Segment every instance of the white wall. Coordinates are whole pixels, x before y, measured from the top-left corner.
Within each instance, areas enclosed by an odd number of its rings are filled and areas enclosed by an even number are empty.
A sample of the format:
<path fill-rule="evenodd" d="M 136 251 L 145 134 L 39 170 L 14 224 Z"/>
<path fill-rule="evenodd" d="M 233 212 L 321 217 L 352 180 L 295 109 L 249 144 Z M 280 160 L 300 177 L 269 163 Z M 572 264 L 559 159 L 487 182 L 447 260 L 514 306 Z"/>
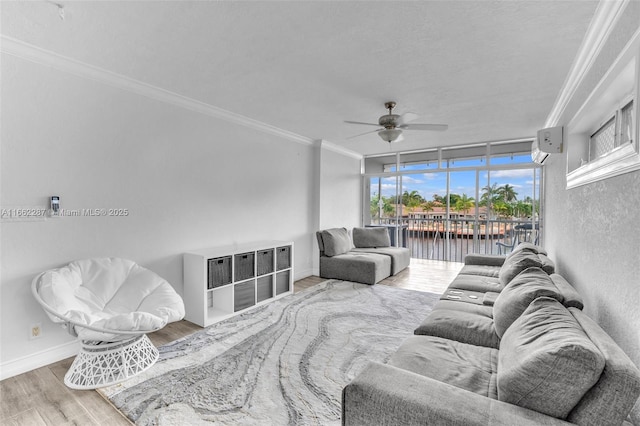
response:
<path fill-rule="evenodd" d="M 353 156 L 345 155 L 327 147 L 327 143 L 323 142 L 320 154 L 320 182 L 319 229 L 325 229 L 335 227 L 344 227 L 349 228 L 361 225 L 361 158 Z"/>
<path fill-rule="evenodd" d="M 326 193 L 334 190 L 343 197 L 340 207 L 345 210 L 357 208 L 360 196 L 355 192 L 353 159 L 333 152 L 330 164 L 318 161 L 318 148 L 217 119 L 41 65 L 2 54 L 2 105 L 0 206 L 46 206 L 51 195 L 60 195 L 63 209 L 125 208 L 130 212 L 127 217 L 65 217 L 33 222 L 2 222 L 1 227 L 1 337 L 0 364 L 3 378 L 75 353 L 76 346 L 66 332 L 52 324 L 30 294 L 30 282 L 37 273 L 85 257 L 114 256 L 132 259 L 166 278 L 178 292 L 182 292 L 182 253 L 193 249 L 270 239 L 292 240 L 295 244 L 295 279 L 312 274 L 316 231 L 318 223 L 318 187 Z M 35 340 L 27 339 L 31 324 L 42 322 L 43 337 Z M 357 215 L 359 211 L 340 214 L 346 217 Z"/>
<path fill-rule="evenodd" d="M 626 353 L 636 365 L 640 365 L 640 172 L 631 173 L 569 190 L 566 189 L 566 154 L 550 156 L 545 166 L 546 203 L 545 226 L 545 244 L 556 263 L 558 271 L 570 281 L 584 297 L 585 312 L 599 323 Z M 587 76 L 572 98 L 559 123 L 566 126 L 633 34 L 640 26 L 640 2 L 630 2 L 622 17 Z M 640 402 L 632 413 L 634 424 L 640 424 Z"/>
<path fill-rule="evenodd" d="M 317 230 L 339 227 L 346 227 L 349 231 L 354 227 L 362 225 L 361 212 L 362 200 L 361 189 L 361 157 L 346 155 L 336 150 L 331 143 L 320 141 L 318 150 L 317 169 L 319 174 L 318 185 L 318 205 Z M 313 260 L 314 274 L 319 274 L 319 252 L 316 241 L 313 246 Z"/>

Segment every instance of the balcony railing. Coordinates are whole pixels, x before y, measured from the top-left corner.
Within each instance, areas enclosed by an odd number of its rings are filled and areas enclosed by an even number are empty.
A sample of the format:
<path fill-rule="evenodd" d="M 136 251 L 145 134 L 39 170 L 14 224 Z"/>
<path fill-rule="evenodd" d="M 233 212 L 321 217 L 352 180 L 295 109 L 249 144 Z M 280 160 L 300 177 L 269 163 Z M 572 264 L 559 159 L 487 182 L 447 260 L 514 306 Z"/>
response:
<path fill-rule="evenodd" d="M 411 249 L 411 258 L 441 260 L 462 262 L 467 254 L 472 253 L 497 254 L 505 254 L 511 251 L 512 247 L 520 242 L 527 241 L 538 243 L 538 222 L 530 219 L 515 220 L 507 219 L 476 220 L 470 219 L 424 219 L 404 218 L 397 220 L 393 218 L 376 219 L 372 226 L 381 225 L 389 228 L 393 243 L 397 240 L 399 245 Z"/>

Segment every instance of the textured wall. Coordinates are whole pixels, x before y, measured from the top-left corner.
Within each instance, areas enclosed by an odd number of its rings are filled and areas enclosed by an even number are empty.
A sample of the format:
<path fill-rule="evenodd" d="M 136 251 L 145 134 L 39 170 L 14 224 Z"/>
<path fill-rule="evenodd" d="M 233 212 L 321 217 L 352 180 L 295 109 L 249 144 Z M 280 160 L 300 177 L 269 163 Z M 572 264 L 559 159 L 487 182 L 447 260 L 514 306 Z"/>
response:
<path fill-rule="evenodd" d="M 545 241 L 551 255 L 557 263 L 558 270 L 575 286 L 585 299 L 585 312 L 599 323 L 633 360 L 640 367 L 640 172 L 630 173 L 569 190 L 566 189 L 566 155 L 551 155 L 546 166 L 545 180 L 546 190 Z M 639 28 L 640 16 L 640 2 L 631 2 L 588 75 L 572 99 L 559 124 L 566 126 L 633 34 Z M 640 402 L 632 413 L 634 424 L 640 424 Z"/>

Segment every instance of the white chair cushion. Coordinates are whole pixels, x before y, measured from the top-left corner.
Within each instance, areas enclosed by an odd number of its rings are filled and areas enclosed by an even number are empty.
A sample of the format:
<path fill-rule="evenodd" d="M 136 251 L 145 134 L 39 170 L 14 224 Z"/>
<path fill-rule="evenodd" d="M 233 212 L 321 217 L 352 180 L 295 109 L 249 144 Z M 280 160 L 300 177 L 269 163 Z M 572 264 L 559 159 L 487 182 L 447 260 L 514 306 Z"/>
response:
<path fill-rule="evenodd" d="M 160 329 L 169 322 L 177 321 L 184 317 L 184 305 L 181 298 L 167 281 L 151 271 L 141 267 L 130 260 L 115 258 L 101 258 L 76 261 L 64 267 L 46 272 L 40 277 L 39 295 L 52 310 L 76 323 L 109 330 L 115 334 L 119 331 L 137 331 L 146 332 Z M 76 331 L 82 340 L 96 340 L 105 339 L 105 334 L 78 327 Z M 63 322 L 59 318 L 49 315 L 55 322 Z"/>

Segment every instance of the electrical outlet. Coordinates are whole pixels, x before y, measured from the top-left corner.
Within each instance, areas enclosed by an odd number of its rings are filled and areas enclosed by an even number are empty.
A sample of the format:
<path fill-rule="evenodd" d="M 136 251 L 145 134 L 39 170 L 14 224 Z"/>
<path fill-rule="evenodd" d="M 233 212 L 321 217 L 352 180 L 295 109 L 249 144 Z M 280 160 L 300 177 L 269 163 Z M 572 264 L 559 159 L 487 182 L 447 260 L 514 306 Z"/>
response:
<path fill-rule="evenodd" d="M 42 330 L 41 323 L 38 323 L 31 325 L 29 336 L 31 340 L 39 338 L 42 336 Z"/>

